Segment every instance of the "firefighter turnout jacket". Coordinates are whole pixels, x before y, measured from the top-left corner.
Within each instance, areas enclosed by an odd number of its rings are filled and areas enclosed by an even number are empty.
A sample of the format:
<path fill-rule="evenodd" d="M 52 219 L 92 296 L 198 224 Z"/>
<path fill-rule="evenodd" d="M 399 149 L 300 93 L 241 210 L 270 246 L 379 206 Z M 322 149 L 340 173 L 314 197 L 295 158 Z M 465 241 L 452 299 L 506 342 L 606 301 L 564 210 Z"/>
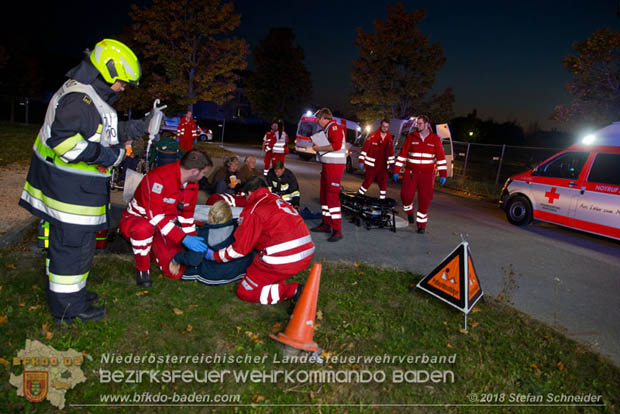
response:
<path fill-rule="evenodd" d="M 300 201 L 300 194 L 298 182 L 294 174 L 289 170 L 285 168 L 281 177 L 277 177 L 277 176 L 272 168 L 268 173 L 266 179 L 269 190 L 273 193 L 281 197 L 285 201 L 296 207 L 299 207 Z"/>

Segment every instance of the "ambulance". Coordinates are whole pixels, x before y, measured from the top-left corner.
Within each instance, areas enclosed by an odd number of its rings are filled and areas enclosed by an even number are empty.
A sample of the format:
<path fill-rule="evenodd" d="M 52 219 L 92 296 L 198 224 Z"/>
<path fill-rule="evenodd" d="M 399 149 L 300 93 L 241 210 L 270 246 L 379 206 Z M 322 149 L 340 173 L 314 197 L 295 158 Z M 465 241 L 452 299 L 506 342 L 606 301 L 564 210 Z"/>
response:
<path fill-rule="evenodd" d="M 403 119 L 391 119 L 388 130 L 393 138 L 395 156 L 398 155 L 408 135 L 415 130 L 417 120 L 416 116 Z M 376 120 L 365 127 L 365 134 L 355 142 L 347 145 L 347 171 L 352 173 L 359 170 L 358 162 L 358 158 L 366 138 L 372 133 L 379 129 L 381 120 Z M 450 167 L 447 173 L 447 177 L 453 177 L 453 145 L 450 130 L 448 124 L 436 124 L 434 130 L 432 124 L 430 128 L 438 135 L 441 140 L 447 163 Z"/>
<path fill-rule="evenodd" d="M 620 122 L 616 122 L 585 137 L 581 143 L 572 146 L 547 159 L 531 170 L 510 177 L 503 186 L 499 205 L 505 210 L 508 222 L 520 226 L 528 225 L 532 220 L 543 221 L 615 239 L 620 241 Z"/>
<path fill-rule="evenodd" d="M 307 160 L 311 159 L 315 154 L 310 137 L 316 133 L 321 129 L 316 119 L 312 113 L 309 111 L 300 117 L 298 125 L 295 142 L 295 151 L 302 159 Z M 344 127 L 347 135 L 346 138 L 346 143 L 352 143 L 359 140 L 362 132 L 361 128 L 357 123 L 343 118 L 333 117 L 336 122 Z"/>

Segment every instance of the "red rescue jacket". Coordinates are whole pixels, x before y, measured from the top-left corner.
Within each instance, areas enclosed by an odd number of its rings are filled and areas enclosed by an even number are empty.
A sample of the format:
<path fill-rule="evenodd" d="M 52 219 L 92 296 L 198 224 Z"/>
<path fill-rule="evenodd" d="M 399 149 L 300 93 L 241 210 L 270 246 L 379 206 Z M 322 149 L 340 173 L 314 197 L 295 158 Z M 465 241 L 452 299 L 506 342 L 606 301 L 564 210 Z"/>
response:
<path fill-rule="evenodd" d="M 423 140 L 420 138 L 419 134 L 416 130 L 408 135 L 395 163 L 395 173 L 399 173 L 405 164 L 405 170 L 410 170 L 414 172 L 432 172 L 436 165 L 441 177 L 447 177 L 447 164 L 441 140 L 436 134 L 432 132 Z"/>
<path fill-rule="evenodd" d="M 261 267 L 275 274 L 290 275 L 303 271 L 310 263 L 314 253 L 315 247 L 308 230 L 302 218 L 292 206 L 265 188 L 260 188 L 251 194 L 248 200 L 248 204 L 243 210 L 239 219 L 239 226 L 234 234 L 235 242 L 229 246 L 215 252 L 214 257 L 217 262 L 227 262 L 245 256 L 254 248 L 259 252 L 253 261 Z"/>
<path fill-rule="evenodd" d="M 182 184 L 180 174 L 180 160 L 157 168 L 149 172 L 142 180 L 136 190 L 133 198 L 123 213 L 123 217 L 135 216 L 142 217 L 158 229 L 163 236 L 177 243 L 181 242 L 185 234 L 196 235 L 196 228 L 194 222 L 194 213 L 198 191 L 198 183 L 192 183 Z"/>
<path fill-rule="evenodd" d="M 381 140 L 381 131 L 377 130 L 367 138 L 364 144 L 358 160 L 361 164 L 363 162 L 366 168 L 372 168 L 380 171 L 387 170 L 388 167 L 395 162 L 394 157 L 393 140 L 391 134 L 387 131 L 385 138 Z"/>

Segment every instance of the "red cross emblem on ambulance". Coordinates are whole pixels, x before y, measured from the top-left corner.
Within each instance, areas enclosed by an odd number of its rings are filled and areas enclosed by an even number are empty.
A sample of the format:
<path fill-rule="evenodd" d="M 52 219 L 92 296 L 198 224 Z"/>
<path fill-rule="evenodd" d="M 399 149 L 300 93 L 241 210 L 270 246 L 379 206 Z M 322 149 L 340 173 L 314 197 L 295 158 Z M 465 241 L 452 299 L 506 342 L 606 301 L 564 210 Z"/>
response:
<path fill-rule="evenodd" d="M 549 204 L 553 204 L 554 200 L 558 199 L 560 198 L 560 194 L 557 193 L 555 187 L 554 187 L 551 189 L 552 190 L 545 193 L 545 198 L 546 196 L 549 200 Z"/>

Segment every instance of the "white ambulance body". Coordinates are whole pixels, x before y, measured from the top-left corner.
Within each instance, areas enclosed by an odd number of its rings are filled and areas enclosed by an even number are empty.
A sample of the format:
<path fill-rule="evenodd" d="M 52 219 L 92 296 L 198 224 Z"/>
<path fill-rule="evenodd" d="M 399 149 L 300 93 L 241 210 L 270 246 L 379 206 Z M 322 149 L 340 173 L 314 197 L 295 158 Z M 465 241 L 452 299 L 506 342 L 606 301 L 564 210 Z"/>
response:
<path fill-rule="evenodd" d="M 300 158 L 308 160 L 314 157 L 315 153 L 312 147 L 312 142 L 310 137 L 316 133 L 321 129 L 314 115 L 306 114 L 300 118 L 298 125 L 295 142 L 295 149 Z M 353 142 L 359 139 L 361 132 L 361 128 L 357 123 L 343 118 L 334 117 L 332 118 L 346 130 L 346 143 Z"/>
<path fill-rule="evenodd" d="M 397 156 L 408 135 L 415 130 L 417 119 L 416 117 L 411 117 L 404 119 L 391 119 L 388 130 L 393 138 L 395 156 Z M 357 141 L 351 144 L 347 143 L 347 172 L 353 172 L 359 171 L 358 158 L 366 138 L 372 133 L 379 129 L 381 120 L 376 120 L 365 127 L 365 134 Z M 453 148 L 450 130 L 447 124 L 437 124 L 434 129 L 436 133 L 441 139 L 447 163 L 450 167 L 448 170 L 448 177 L 453 177 Z"/>
<path fill-rule="evenodd" d="M 527 225 L 533 219 L 548 222 L 615 239 L 620 240 L 620 122 L 616 122 L 585 138 L 582 143 L 574 145 L 547 159 L 531 170 L 510 177 L 504 185 L 499 205 L 505 210 L 509 222 L 516 225 Z"/>

